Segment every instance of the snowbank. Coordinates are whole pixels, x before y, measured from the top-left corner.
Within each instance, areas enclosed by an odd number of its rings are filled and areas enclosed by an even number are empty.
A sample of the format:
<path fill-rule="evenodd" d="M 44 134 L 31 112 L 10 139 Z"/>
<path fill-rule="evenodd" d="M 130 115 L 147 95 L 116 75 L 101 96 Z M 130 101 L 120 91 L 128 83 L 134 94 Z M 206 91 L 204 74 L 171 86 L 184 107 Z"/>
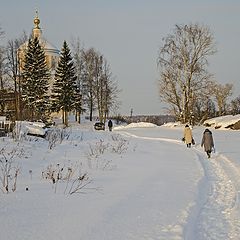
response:
<path fill-rule="evenodd" d="M 225 129 L 223 128 L 228 128 L 233 125 L 239 121 L 240 121 L 240 114 L 236 115 L 233 115 L 235 116 L 229 115 L 223 116 L 210 119 L 204 121 L 204 125 L 216 128 L 220 128 Z"/>
<path fill-rule="evenodd" d="M 214 118 L 209 119 L 205 121 L 204 121 L 203 125 L 209 127 L 211 127 L 217 129 L 229 129 L 227 128 L 236 129 L 240 129 L 235 125 L 239 124 L 240 126 L 240 114 L 236 115 L 230 115 L 222 116 Z M 162 125 L 163 127 L 174 128 L 179 127 L 183 127 L 186 125 L 179 123 L 181 122 L 170 122 Z"/>
<path fill-rule="evenodd" d="M 137 123 L 131 123 L 125 126 L 122 126 L 114 127 L 114 130 L 131 129 L 129 128 L 151 128 L 156 127 L 158 126 L 152 123 L 144 122 L 139 122 Z"/>
<path fill-rule="evenodd" d="M 183 125 L 179 122 L 169 122 L 164 124 L 161 126 L 166 127 L 172 127 L 170 128 L 181 126 Z"/>

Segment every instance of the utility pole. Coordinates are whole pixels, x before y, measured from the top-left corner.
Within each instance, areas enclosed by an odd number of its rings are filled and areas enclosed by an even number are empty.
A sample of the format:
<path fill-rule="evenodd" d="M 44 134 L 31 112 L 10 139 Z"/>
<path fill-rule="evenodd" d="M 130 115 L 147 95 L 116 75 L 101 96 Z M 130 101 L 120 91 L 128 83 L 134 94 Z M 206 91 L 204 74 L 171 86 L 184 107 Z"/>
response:
<path fill-rule="evenodd" d="M 131 119 L 133 115 L 133 108 L 131 108 L 130 115 Z"/>

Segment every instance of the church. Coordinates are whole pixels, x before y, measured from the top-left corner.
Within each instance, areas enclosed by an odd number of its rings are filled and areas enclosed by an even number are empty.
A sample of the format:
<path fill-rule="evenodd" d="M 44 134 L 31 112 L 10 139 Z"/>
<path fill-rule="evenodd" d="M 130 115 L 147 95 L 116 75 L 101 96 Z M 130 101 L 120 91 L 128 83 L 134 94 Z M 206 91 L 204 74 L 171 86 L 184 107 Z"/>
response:
<path fill-rule="evenodd" d="M 56 70 L 60 54 L 60 51 L 53 45 L 46 40 L 43 36 L 42 29 L 41 31 L 40 24 L 40 20 L 38 16 L 38 12 L 36 10 L 36 15 L 33 21 L 34 25 L 31 35 L 33 38 L 37 37 L 41 46 L 44 50 L 46 59 L 47 66 L 50 71 L 51 76 L 49 84 L 49 89 L 51 89 L 52 88 L 54 75 Z M 19 67 L 20 71 L 20 76 L 23 69 L 24 63 L 24 58 L 26 50 L 28 45 L 28 41 L 23 44 L 22 44 L 18 50 Z"/>
<path fill-rule="evenodd" d="M 36 10 L 36 15 L 33 21 L 34 26 L 30 35 L 30 37 L 37 37 L 42 48 L 44 49 L 46 61 L 49 70 L 50 70 L 49 91 L 50 93 L 52 88 L 54 80 L 54 77 L 60 55 L 60 51 L 50 43 L 43 37 L 42 31 L 40 27 L 40 20 L 38 16 L 38 12 Z M 0 90 L 0 115 L 5 115 L 8 119 L 13 120 L 19 119 L 24 119 L 23 115 L 24 107 L 23 107 L 19 92 L 13 91 Z M 24 64 L 25 53 L 27 49 L 28 45 L 28 41 L 24 42 L 19 48 L 17 52 L 17 56 L 19 65 L 18 67 L 19 71 L 19 82 L 21 82 L 21 74 L 23 70 Z"/>

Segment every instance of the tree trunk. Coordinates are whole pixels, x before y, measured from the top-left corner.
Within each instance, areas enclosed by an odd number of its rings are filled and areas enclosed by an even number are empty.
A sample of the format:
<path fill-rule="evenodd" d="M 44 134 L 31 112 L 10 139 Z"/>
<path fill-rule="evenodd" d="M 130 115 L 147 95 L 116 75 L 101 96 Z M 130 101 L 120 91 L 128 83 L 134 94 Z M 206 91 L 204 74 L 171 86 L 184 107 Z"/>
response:
<path fill-rule="evenodd" d="M 68 122 L 69 124 L 68 119 L 68 113 L 69 112 L 65 111 L 65 126 L 68 127 Z"/>
<path fill-rule="evenodd" d="M 65 124 L 65 111 L 66 110 L 62 109 L 62 123 Z"/>

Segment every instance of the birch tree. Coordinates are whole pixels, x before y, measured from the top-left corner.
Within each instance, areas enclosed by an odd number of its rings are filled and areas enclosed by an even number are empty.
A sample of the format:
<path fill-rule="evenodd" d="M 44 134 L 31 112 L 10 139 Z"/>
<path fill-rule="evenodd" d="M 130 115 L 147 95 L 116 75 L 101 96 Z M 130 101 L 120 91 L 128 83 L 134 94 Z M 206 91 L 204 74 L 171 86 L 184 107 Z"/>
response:
<path fill-rule="evenodd" d="M 231 104 L 231 114 L 236 115 L 236 114 L 240 114 L 240 96 L 236 97 L 236 98 L 232 100 L 230 106 Z"/>
<path fill-rule="evenodd" d="M 98 75 L 98 71 L 96 68 L 98 56 L 97 53 L 94 48 L 91 48 L 83 52 L 84 72 L 84 86 L 85 84 L 84 90 L 85 88 L 84 93 L 86 97 L 86 103 L 89 110 L 89 116 L 91 122 L 93 119 L 93 113 L 96 108 L 95 89 L 95 83 L 94 83 L 97 73 Z"/>
<path fill-rule="evenodd" d="M 159 88 L 160 98 L 163 102 L 167 103 L 177 116 L 180 117 L 182 122 L 189 122 L 194 114 L 194 106 L 200 95 L 200 93 L 206 90 L 207 82 L 211 79 L 212 75 L 207 71 L 208 61 L 208 57 L 214 54 L 216 50 L 213 36 L 208 27 L 197 24 L 191 24 L 189 25 L 176 25 L 173 34 L 168 35 L 167 37 L 163 39 L 164 43 L 159 51 L 158 62 L 158 66 L 160 70 Z"/>
<path fill-rule="evenodd" d="M 81 46 L 80 41 L 78 38 L 77 40 L 73 40 L 71 46 L 72 44 L 73 54 L 73 59 L 75 68 L 76 80 L 76 88 L 77 86 L 76 95 L 76 99 L 75 108 L 76 112 L 75 119 L 79 124 L 81 120 L 81 118 L 80 117 L 82 112 L 84 112 L 85 111 L 84 106 L 85 101 L 84 90 L 84 68 L 83 57 L 84 51 L 82 47 Z"/>
<path fill-rule="evenodd" d="M 5 101 L 2 97 L 3 93 L 7 90 L 5 90 L 4 81 L 4 75 L 6 67 L 5 64 L 5 50 L 3 46 L 1 44 L 1 40 L 0 42 L 0 92 L 1 90 L 0 99 L 0 114 L 4 114 L 5 106 Z M 4 32 L 0 25 L 0 41 L 4 36 Z"/>
<path fill-rule="evenodd" d="M 104 56 L 92 48 L 91 48 L 84 52 L 83 57 L 84 68 L 85 76 L 85 94 L 87 101 L 88 108 L 90 113 L 90 121 L 92 121 L 92 116 L 94 111 L 97 110 L 100 123 L 101 122 L 105 122 L 110 110 L 114 108 L 113 107 L 118 105 L 117 99 L 119 90 L 118 89 L 117 84 L 112 75 L 109 64 Z"/>
<path fill-rule="evenodd" d="M 212 85 L 212 95 L 217 104 L 218 110 L 218 116 L 221 116 L 227 113 L 228 99 L 232 94 L 233 86 L 233 85 L 228 83 L 226 84 L 219 84 L 215 82 L 213 82 Z"/>
<path fill-rule="evenodd" d="M 0 42 L 0 90 L 3 90 L 4 89 L 4 85 L 3 80 L 5 69 L 5 49 L 1 44 L 1 40 Z M 0 28 L 0 41 L 2 37 L 3 39 L 4 33 L 5 32 L 1 29 L 1 25 Z"/>
<path fill-rule="evenodd" d="M 120 91 L 118 88 L 117 83 L 114 78 L 109 65 L 106 59 L 102 57 L 101 64 L 102 64 L 101 69 L 100 82 L 99 82 L 97 99 L 98 105 L 99 119 L 105 122 L 107 118 L 109 118 L 110 111 L 114 111 L 116 107 L 117 109 L 119 104 L 118 99 L 118 94 Z"/>
<path fill-rule="evenodd" d="M 22 36 L 16 39 L 10 40 L 8 41 L 6 50 L 7 60 L 7 71 L 9 79 L 13 82 L 13 86 L 15 97 L 15 119 L 21 119 L 21 109 L 20 104 L 21 106 L 21 101 L 20 97 L 21 91 L 20 71 L 19 61 L 18 50 L 23 43 L 27 41 L 27 36 L 25 32 L 23 32 Z"/>

